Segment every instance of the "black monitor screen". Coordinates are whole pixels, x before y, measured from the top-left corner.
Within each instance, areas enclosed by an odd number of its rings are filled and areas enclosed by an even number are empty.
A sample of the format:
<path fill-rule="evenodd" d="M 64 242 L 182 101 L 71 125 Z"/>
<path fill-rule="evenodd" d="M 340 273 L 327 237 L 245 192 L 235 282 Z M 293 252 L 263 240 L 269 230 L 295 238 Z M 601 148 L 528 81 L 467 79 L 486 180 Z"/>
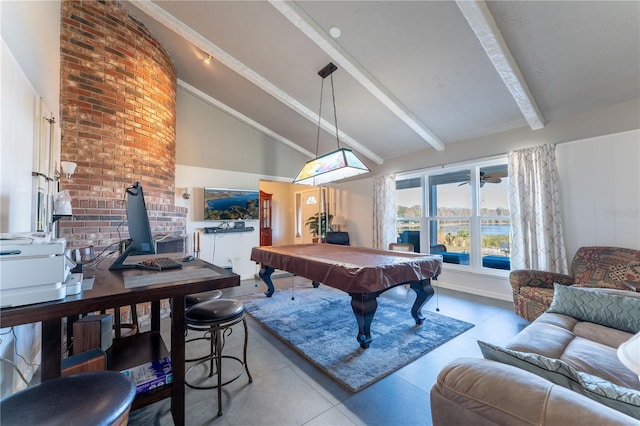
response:
<path fill-rule="evenodd" d="M 126 207 L 128 228 L 130 237 L 130 243 L 126 250 L 118 257 L 110 267 L 109 270 L 135 268 L 136 264 L 123 264 L 124 260 L 130 255 L 155 254 L 154 243 L 152 235 L 142 187 L 138 181 L 126 189 L 127 199 Z"/>

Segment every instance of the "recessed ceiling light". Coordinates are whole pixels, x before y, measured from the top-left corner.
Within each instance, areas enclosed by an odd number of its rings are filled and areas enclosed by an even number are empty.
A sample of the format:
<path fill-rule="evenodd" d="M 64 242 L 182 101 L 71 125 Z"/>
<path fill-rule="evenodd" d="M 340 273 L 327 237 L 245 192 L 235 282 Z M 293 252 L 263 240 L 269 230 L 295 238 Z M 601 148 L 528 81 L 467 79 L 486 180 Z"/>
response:
<path fill-rule="evenodd" d="M 212 60 L 213 59 L 211 55 L 209 55 L 204 59 L 204 63 L 206 64 L 210 64 Z"/>
<path fill-rule="evenodd" d="M 334 26 L 329 29 L 329 34 L 334 38 L 339 38 L 341 34 L 341 30 L 337 27 Z"/>

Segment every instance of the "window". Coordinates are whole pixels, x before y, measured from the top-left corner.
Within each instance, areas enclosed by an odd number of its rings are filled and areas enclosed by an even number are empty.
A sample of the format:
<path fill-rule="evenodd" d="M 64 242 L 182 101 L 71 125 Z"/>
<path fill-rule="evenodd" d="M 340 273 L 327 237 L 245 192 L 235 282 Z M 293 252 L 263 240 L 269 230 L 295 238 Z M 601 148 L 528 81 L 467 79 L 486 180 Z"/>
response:
<path fill-rule="evenodd" d="M 459 265 L 463 268 L 482 269 L 510 269 L 510 243 L 509 239 L 511 224 L 508 206 L 508 184 L 506 159 L 468 164 L 463 167 L 447 168 L 424 172 L 421 176 L 399 176 L 396 181 L 397 195 L 397 225 L 399 242 L 422 243 L 429 246 L 417 251 L 441 254 L 445 263 Z"/>
<path fill-rule="evenodd" d="M 422 193 L 421 184 L 422 178 L 416 178 L 400 180 L 396 182 L 396 187 L 397 225 L 398 237 L 397 242 L 409 243 L 413 244 L 415 252 L 420 252 L 420 243 L 419 239 L 421 219 L 423 217 L 422 208 Z"/>

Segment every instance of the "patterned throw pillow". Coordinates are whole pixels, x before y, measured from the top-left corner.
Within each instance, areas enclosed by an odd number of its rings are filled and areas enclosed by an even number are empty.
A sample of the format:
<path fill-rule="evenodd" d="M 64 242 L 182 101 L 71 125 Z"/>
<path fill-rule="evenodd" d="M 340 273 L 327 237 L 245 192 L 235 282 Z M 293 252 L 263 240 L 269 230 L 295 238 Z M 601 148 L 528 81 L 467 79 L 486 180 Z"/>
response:
<path fill-rule="evenodd" d="M 640 332 L 640 298 L 624 296 L 602 292 L 585 290 L 577 287 L 565 286 L 554 283 L 554 297 L 548 312 L 563 314 L 577 319 L 602 325 L 635 334 Z"/>
<path fill-rule="evenodd" d="M 578 371 L 574 368 L 561 360 L 546 357 L 538 354 L 515 351 L 485 342 L 477 341 L 484 358 L 514 366 L 539 376 L 555 384 L 572 390 L 594 400 L 637 419 L 640 419 L 640 391 L 616 385 L 602 378 Z"/>

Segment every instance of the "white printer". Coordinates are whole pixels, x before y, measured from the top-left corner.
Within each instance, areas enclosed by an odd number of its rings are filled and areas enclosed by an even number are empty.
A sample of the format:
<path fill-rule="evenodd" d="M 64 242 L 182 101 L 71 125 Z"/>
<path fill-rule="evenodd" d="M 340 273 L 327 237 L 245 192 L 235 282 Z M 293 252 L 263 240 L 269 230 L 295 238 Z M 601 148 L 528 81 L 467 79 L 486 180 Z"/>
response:
<path fill-rule="evenodd" d="M 66 239 L 50 239 L 47 234 L 39 233 L 26 233 L 22 234 L 0 234 L 0 307 L 12 307 L 61 299 L 66 296 L 66 287 L 65 283 L 74 265 L 65 255 Z"/>

